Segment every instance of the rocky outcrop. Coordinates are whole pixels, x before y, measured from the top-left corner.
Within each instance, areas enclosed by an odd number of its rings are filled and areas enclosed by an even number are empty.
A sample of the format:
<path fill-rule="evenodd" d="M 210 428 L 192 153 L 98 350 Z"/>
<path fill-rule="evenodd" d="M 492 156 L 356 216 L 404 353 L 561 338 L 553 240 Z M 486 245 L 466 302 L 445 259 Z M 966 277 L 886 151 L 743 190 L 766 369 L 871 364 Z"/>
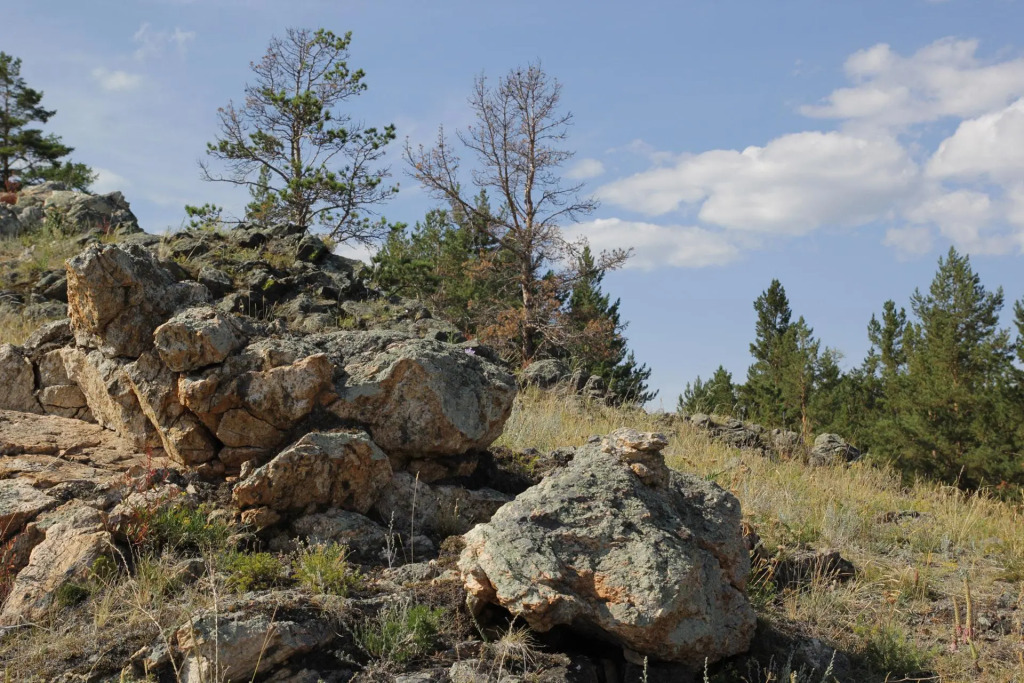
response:
<path fill-rule="evenodd" d="M 68 311 L 77 344 L 81 347 L 98 349 L 109 357 L 136 358 L 153 346 L 153 332 L 179 308 L 206 301 L 210 296 L 205 287 L 196 282 L 179 283 L 148 251 L 137 245 L 95 245 L 67 261 L 68 285 Z"/>
<path fill-rule="evenodd" d="M 75 234 L 97 231 L 108 235 L 139 233 L 140 229 L 137 220 L 121 192 L 98 195 L 68 189 L 65 184 L 58 182 L 45 182 L 38 185 L 28 186 L 16 195 L 16 202 L 12 208 L 3 207 L 0 211 L 0 236 L 16 236 L 37 231 L 48 218 L 64 234 Z"/>
<path fill-rule="evenodd" d="M 467 591 L 479 603 L 495 603 L 522 617 L 534 630 L 545 631 L 561 625 L 612 642 L 637 655 L 698 666 L 748 649 L 756 621 L 744 593 L 749 571 L 749 557 L 741 536 L 739 505 L 735 498 L 712 483 L 684 474 L 666 471 L 656 452 L 665 444 L 662 437 L 620 432 L 578 450 L 569 464 L 500 509 L 488 523 L 479 525 L 465 535 L 466 546 L 458 563 Z"/>
<path fill-rule="evenodd" d="M 306 510 L 316 506 L 337 508 L 364 513 L 368 511 L 376 500 L 380 491 L 390 480 L 392 472 L 387 456 L 363 433 L 355 432 L 310 433 L 240 481 L 233 489 L 232 498 L 239 507 L 265 506 L 279 512 Z"/>

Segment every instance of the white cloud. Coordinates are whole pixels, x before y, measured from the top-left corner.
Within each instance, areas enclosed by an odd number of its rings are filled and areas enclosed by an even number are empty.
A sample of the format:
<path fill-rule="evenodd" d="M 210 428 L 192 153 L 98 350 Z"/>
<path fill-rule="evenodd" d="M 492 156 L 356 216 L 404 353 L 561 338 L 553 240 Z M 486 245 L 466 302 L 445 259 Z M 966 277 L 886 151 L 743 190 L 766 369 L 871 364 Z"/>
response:
<path fill-rule="evenodd" d="M 920 256 L 929 252 L 933 246 L 931 229 L 925 226 L 909 226 L 900 228 L 890 228 L 886 233 L 883 244 L 895 248 L 903 257 Z"/>
<path fill-rule="evenodd" d="M 91 75 L 98 83 L 103 90 L 113 92 L 133 90 L 142 84 L 143 80 L 141 75 L 135 74 L 120 70 L 109 70 L 103 67 L 98 67 L 92 70 Z"/>
<path fill-rule="evenodd" d="M 939 191 L 905 213 L 906 218 L 914 224 L 936 226 L 941 234 L 961 249 L 976 254 L 1006 254 L 1015 250 L 1018 240 L 1014 235 L 1015 231 L 1007 224 L 1005 207 L 986 193 L 967 189 L 957 189 L 949 191 Z"/>
<path fill-rule="evenodd" d="M 149 23 L 145 21 L 133 35 L 133 40 L 138 46 L 134 54 L 136 60 L 143 61 L 161 54 L 168 48 L 174 48 L 180 55 L 184 55 L 189 43 L 193 42 L 196 36 L 194 31 L 185 31 L 177 27 L 173 30 L 154 30 Z"/>
<path fill-rule="evenodd" d="M 856 52 L 847 59 L 844 69 L 853 86 L 836 89 L 821 104 L 802 107 L 800 111 L 807 116 L 865 122 L 885 126 L 903 126 L 937 120 L 944 117 L 971 117 L 990 111 L 1024 95 L 1024 57 L 995 63 L 986 63 L 977 57 L 978 41 L 944 38 L 927 45 L 908 57 L 896 54 L 888 44 L 881 44 Z"/>
<path fill-rule="evenodd" d="M 131 186 L 131 182 L 126 178 L 108 169 L 95 167 L 92 169 L 97 175 L 97 179 L 93 184 L 91 190 L 97 194 L 103 194 L 115 191 L 121 191 L 125 190 Z"/>
<path fill-rule="evenodd" d="M 620 248 L 634 250 L 633 256 L 626 262 L 625 267 L 647 270 L 665 266 L 688 267 L 699 267 L 725 264 L 737 260 L 741 250 L 722 233 L 695 226 L 658 225 L 650 223 L 626 221 L 618 218 L 606 218 L 576 224 L 567 229 L 567 236 L 574 238 L 584 236 L 596 251 L 610 250 Z"/>
<path fill-rule="evenodd" d="M 1024 173 L 1024 97 L 1005 108 L 960 123 L 954 134 L 942 142 L 927 165 L 928 175 L 939 178 L 987 178 L 997 181 L 1010 181 L 1021 178 Z"/>
<path fill-rule="evenodd" d="M 580 160 L 571 167 L 565 174 L 568 179 L 581 180 L 593 178 L 602 175 L 605 171 L 604 164 L 599 160 L 591 158 L 586 158 Z"/>
<path fill-rule="evenodd" d="M 742 150 L 715 150 L 683 158 L 674 166 L 653 169 L 600 187 L 597 195 L 607 202 L 650 215 L 662 215 L 691 204 L 700 206 L 698 216 L 701 220 L 733 230 L 785 234 L 805 234 L 824 225 L 859 225 L 882 217 L 915 186 L 919 170 L 901 146 L 890 137 L 867 139 L 836 132 L 806 132 L 782 136 L 761 147 L 753 146 Z"/>

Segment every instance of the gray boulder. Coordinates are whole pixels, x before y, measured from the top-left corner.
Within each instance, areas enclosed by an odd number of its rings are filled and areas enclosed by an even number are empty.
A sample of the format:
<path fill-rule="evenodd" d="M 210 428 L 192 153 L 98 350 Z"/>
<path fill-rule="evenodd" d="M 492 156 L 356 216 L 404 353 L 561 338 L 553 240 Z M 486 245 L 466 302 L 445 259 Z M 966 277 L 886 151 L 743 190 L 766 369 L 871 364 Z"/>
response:
<path fill-rule="evenodd" d="M 632 654 L 697 666 L 748 650 L 757 621 L 744 593 L 751 563 L 742 539 L 739 501 L 716 485 L 694 476 L 668 471 L 658 451 L 665 445 L 664 437 L 621 430 L 600 442 L 593 442 L 578 450 L 571 462 L 500 509 L 488 523 L 479 525 L 465 535 L 466 545 L 458 564 L 466 589 L 477 604 L 495 603 L 524 618 L 533 629 L 543 632 L 562 625 L 621 646 Z"/>
<path fill-rule="evenodd" d="M 389 482 L 392 472 L 387 456 L 362 432 L 316 432 L 308 434 L 238 483 L 233 490 L 232 498 L 239 507 L 267 506 L 276 511 L 295 511 L 317 506 L 335 507 L 363 513 L 368 511 L 376 500 L 381 489 Z"/>
<path fill-rule="evenodd" d="M 499 436 L 511 409 L 516 390 L 514 378 L 497 365 L 476 354 L 473 350 L 434 340 L 411 338 L 399 333 L 361 332 L 343 332 L 324 336 L 312 343 L 327 345 L 329 355 L 342 355 L 339 364 L 346 371 L 337 387 L 338 399 L 327 408 L 338 417 L 364 426 L 378 445 L 391 456 L 422 457 L 457 455 L 486 448 Z"/>
<path fill-rule="evenodd" d="M 829 433 L 824 433 L 816 437 L 808 461 L 811 466 L 822 466 L 853 462 L 860 459 L 861 451 L 838 435 Z"/>
<path fill-rule="evenodd" d="M 564 363 L 557 359 L 544 359 L 532 363 L 523 370 L 522 377 L 522 383 L 527 386 L 535 386 L 546 389 L 554 386 L 568 376 L 569 372 Z"/>

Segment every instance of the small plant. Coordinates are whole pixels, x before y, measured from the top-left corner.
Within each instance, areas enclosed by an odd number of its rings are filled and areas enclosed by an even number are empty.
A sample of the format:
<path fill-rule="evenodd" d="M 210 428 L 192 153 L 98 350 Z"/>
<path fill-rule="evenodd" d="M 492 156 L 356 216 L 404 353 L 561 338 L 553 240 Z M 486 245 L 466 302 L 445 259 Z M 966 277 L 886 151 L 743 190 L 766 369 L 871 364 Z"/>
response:
<path fill-rule="evenodd" d="M 863 659 L 870 670 L 876 673 L 905 676 L 916 675 L 927 672 L 933 657 L 934 653 L 919 646 L 905 633 L 901 627 L 893 623 L 861 623 L 855 627 L 855 634 L 863 638 Z"/>
<path fill-rule="evenodd" d="M 432 647 L 439 631 L 445 611 L 438 609 L 432 609 L 425 605 L 415 605 L 407 600 L 392 603 L 384 607 L 372 618 L 356 629 L 356 637 L 366 653 L 375 659 L 398 664 L 403 664 L 428 653 Z"/>
<path fill-rule="evenodd" d="M 494 669 L 499 680 L 503 680 L 505 676 L 513 671 L 528 672 L 535 668 L 541 658 L 536 641 L 527 627 L 517 627 L 513 624 L 497 639 L 487 644 L 487 649 L 494 662 Z"/>
<path fill-rule="evenodd" d="M 270 553 L 262 552 L 248 554 L 238 552 L 229 554 L 225 559 L 224 567 L 229 574 L 228 585 L 240 593 L 270 588 L 279 583 L 285 575 L 285 564 L 276 556 Z"/>
<path fill-rule="evenodd" d="M 294 578 L 303 586 L 316 593 L 345 596 L 362 583 L 362 575 L 347 561 L 348 551 L 346 546 L 334 543 L 301 546 L 298 551 L 294 563 Z"/>
<path fill-rule="evenodd" d="M 128 526 L 127 535 L 133 544 L 144 549 L 159 553 L 166 548 L 182 553 L 194 553 L 222 547 L 231 532 L 225 523 L 210 519 L 211 508 L 207 505 L 191 506 L 184 502 L 171 503 L 163 504 L 158 503 L 151 507 L 137 509 Z"/>
<path fill-rule="evenodd" d="M 86 583 L 71 581 L 60 585 L 55 592 L 54 597 L 54 603 L 61 609 L 75 606 L 83 602 L 91 596 L 93 592 L 93 587 Z"/>

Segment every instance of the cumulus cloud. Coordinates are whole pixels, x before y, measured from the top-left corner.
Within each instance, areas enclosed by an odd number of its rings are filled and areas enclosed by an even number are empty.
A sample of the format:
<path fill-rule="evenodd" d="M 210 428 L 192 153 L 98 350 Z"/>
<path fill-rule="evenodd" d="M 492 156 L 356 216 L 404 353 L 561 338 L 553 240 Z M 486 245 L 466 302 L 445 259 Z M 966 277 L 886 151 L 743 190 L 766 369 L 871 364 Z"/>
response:
<path fill-rule="evenodd" d="M 741 150 L 715 150 L 682 158 L 673 166 L 652 169 L 598 188 L 598 197 L 609 203 L 649 215 L 662 215 L 690 205 L 699 205 L 698 219 L 733 230 L 796 235 L 805 234 L 824 225 L 858 225 L 883 217 L 915 185 L 919 170 L 902 146 L 891 138 L 864 139 L 838 132 L 806 132 L 782 136 L 761 147 L 754 146 Z"/>
<path fill-rule="evenodd" d="M 633 255 L 625 264 L 626 268 L 649 270 L 664 266 L 695 267 L 722 265 L 736 260 L 740 254 L 740 249 L 722 233 L 695 226 L 659 225 L 642 222 L 627 221 L 616 218 L 607 218 L 578 223 L 567 230 L 569 237 L 585 237 L 596 251 L 633 248 Z"/>
<path fill-rule="evenodd" d="M 605 171 L 604 165 L 600 160 L 589 158 L 578 160 L 565 174 L 567 178 L 575 180 L 581 180 L 594 178 L 602 175 Z"/>
<path fill-rule="evenodd" d="M 897 54 L 888 44 L 881 44 L 856 52 L 845 63 L 846 75 L 853 85 L 835 90 L 820 104 L 804 106 L 799 110 L 807 116 L 865 122 L 883 126 L 903 126 L 933 121 L 946 117 L 973 117 L 1003 106 L 1024 94 L 1024 57 L 989 64 L 977 56 L 978 41 L 945 38 L 927 45 L 908 57 Z"/>
<path fill-rule="evenodd" d="M 103 90 L 111 92 L 123 91 L 127 91 L 135 89 L 141 85 L 143 81 L 142 76 L 124 71 L 120 70 L 111 70 L 101 67 L 97 67 L 90 73 Z"/>
<path fill-rule="evenodd" d="M 1024 97 L 1004 108 L 960 123 L 953 135 L 942 142 L 928 164 L 927 169 L 930 176 L 938 178 L 986 178 L 996 181 L 1010 181 L 1020 178 L 1024 172 Z"/>

